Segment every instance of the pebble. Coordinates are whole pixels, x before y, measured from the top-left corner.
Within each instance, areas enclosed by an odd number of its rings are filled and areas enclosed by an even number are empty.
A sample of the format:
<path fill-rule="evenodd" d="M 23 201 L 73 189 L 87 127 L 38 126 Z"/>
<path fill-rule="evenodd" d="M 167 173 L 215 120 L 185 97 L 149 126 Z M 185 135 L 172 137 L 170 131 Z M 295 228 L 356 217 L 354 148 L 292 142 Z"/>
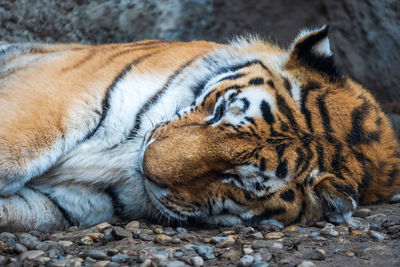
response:
<path fill-rule="evenodd" d="M 251 248 L 245 247 L 247 248 L 243 248 L 243 253 L 247 255 L 253 254 L 254 252 L 255 251 Z"/>
<path fill-rule="evenodd" d="M 27 251 L 21 254 L 20 257 L 21 261 L 24 261 L 26 259 L 31 260 L 36 258 L 45 254 L 45 252 L 41 250 L 29 250 L 31 251 Z"/>
<path fill-rule="evenodd" d="M 172 239 L 171 237 L 163 234 L 159 234 L 155 236 L 154 241 L 156 243 L 164 245 L 170 243 Z"/>
<path fill-rule="evenodd" d="M 140 233 L 138 237 L 139 237 L 140 240 L 147 241 L 153 241 L 154 238 L 151 236 L 145 233 Z"/>
<path fill-rule="evenodd" d="M 271 260 L 272 256 L 273 255 L 269 252 L 270 251 L 264 248 L 261 248 L 258 252 L 253 255 L 253 257 L 256 262 L 258 261 L 262 261 L 267 262 Z"/>
<path fill-rule="evenodd" d="M 385 239 L 385 235 L 376 231 L 371 230 L 370 232 L 371 238 L 372 236 L 375 240 L 379 241 L 383 241 Z"/>
<path fill-rule="evenodd" d="M 34 261 L 36 263 L 39 265 L 43 265 L 50 261 L 51 259 L 52 258 L 42 256 L 42 257 L 35 258 Z M 1 262 L 0 264 L 1 266 Z"/>
<path fill-rule="evenodd" d="M 389 203 L 392 204 L 396 203 L 400 203 L 400 194 L 396 194 L 394 195 L 389 199 Z"/>
<path fill-rule="evenodd" d="M 334 229 L 334 225 L 329 223 L 325 223 L 327 224 L 322 228 L 320 232 L 322 235 L 329 236 L 337 237 L 340 234 L 335 230 Z"/>
<path fill-rule="evenodd" d="M 231 247 L 235 242 L 234 238 L 230 237 L 225 238 L 227 239 L 222 240 L 216 244 L 216 247 L 220 248 L 224 248 Z"/>
<path fill-rule="evenodd" d="M 107 250 L 107 255 L 109 256 L 113 256 L 119 253 L 119 250 L 114 248 L 111 248 Z"/>
<path fill-rule="evenodd" d="M 102 231 L 108 228 L 112 228 L 112 225 L 111 224 L 107 222 L 103 222 L 103 223 L 98 224 L 93 227 L 94 228 L 98 229 L 98 230 Z"/>
<path fill-rule="evenodd" d="M 241 258 L 240 259 L 238 263 L 238 266 L 240 267 L 244 267 L 249 266 L 254 262 L 254 258 L 253 257 L 249 255 L 246 255 Z"/>
<path fill-rule="evenodd" d="M 267 267 L 270 265 L 266 262 L 262 261 L 256 261 L 250 266 L 253 267 Z"/>
<path fill-rule="evenodd" d="M 217 236 L 213 236 L 215 237 L 212 237 L 210 241 L 212 242 L 210 243 L 216 244 L 222 241 L 227 239 L 227 237 Z"/>
<path fill-rule="evenodd" d="M 61 260 L 57 260 L 51 261 L 48 265 L 48 266 L 53 267 L 62 267 L 67 266 L 68 263 L 68 266 L 72 266 L 69 264 L 70 260 L 68 259 L 59 259 Z"/>
<path fill-rule="evenodd" d="M 119 226 L 114 226 L 112 232 L 115 237 L 119 239 L 121 239 L 127 237 L 132 237 L 132 233 L 130 231 L 126 230 L 123 228 Z"/>
<path fill-rule="evenodd" d="M 353 230 L 358 230 L 366 232 L 368 232 L 370 228 L 370 223 L 368 223 L 365 219 L 361 218 L 354 218 L 354 217 L 347 221 L 347 225 Z"/>
<path fill-rule="evenodd" d="M 127 229 L 135 229 L 140 227 L 140 225 L 139 221 L 134 220 L 134 221 L 129 222 L 125 227 Z"/>
<path fill-rule="evenodd" d="M 49 257 L 53 259 L 57 258 L 63 254 L 64 253 L 61 253 L 59 249 L 51 249 L 47 251 L 48 258 Z"/>
<path fill-rule="evenodd" d="M 165 265 L 165 267 L 183 267 L 188 266 L 185 263 L 185 262 L 177 260 L 174 260 L 167 262 Z M 160 264 L 160 265 L 163 265 L 165 264 L 162 264 L 161 263 L 161 261 Z"/>
<path fill-rule="evenodd" d="M 27 248 L 21 244 L 17 243 L 16 243 L 14 248 L 15 252 L 18 252 L 16 253 L 20 254 L 27 251 Z"/>
<path fill-rule="evenodd" d="M 61 244 L 60 245 L 65 247 L 69 247 L 74 244 L 73 243 L 73 242 L 65 240 L 61 240 L 57 242 L 59 243 L 57 244 Z"/>
<path fill-rule="evenodd" d="M 315 260 L 325 260 L 326 258 L 326 252 L 322 249 L 314 249 L 309 256 L 310 259 Z"/>
<path fill-rule="evenodd" d="M 274 242 L 271 240 L 257 240 L 255 241 L 254 241 L 251 247 L 255 250 L 262 248 L 272 248 L 281 249 L 283 247 L 281 243 Z"/>
<path fill-rule="evenodd" d="M 16 235 L 13 234 L 8 232 L 3 232 L 1 233 L 0 234 L 0 240 L 4 242 L 16 241 L 17 239 Z"/>
<path fill-rule="evenodd" d="M 92 238 L 88 236 L 86 236 L 82 237 L 79 241 L 79 244 L 84 245 L 90 246 L 93 245 L 94 242 Z"/>
<path fill-rule="evenodd" d="M 107 253 L 105 251 L 101 250 L 90 250 L 87 252 L 87 256 L 97 260 L 102 260 L 107 259 Z"/>
<path fill-rule="evenodd" d="M 111 261 L 114 262 L 119 263 L 126 262 L 130 257 L 127 255 L 119 253 L 120 254 L 117 254 L 113 256 L 112 255 Z"/>
<path fill-rule="evenodd" d="M 372 230 L 379 231 L 381 230 L 383 222 L 384 222 L 387 220 L 387 216 L 384 214 L 377 214 L 373 215 L 370 216 L 366 217 L 365 216 L 365 221 L 366 220 L 370 223 L 370 227 Z"/>
<path fill-rule="evenodd" d="M 108 265 L 109 262 L 110 264 L 110 261 L 106 260 L 104 261 L 99 261 L 94 264 L 93 267 L 104 267 Z"/>
<path fill-rule="evenodd" d="M 181 243 L 181 239 L 180 239 L 177 237 L 172 237 L 171 239 L 171 243 L 176 244 L 180 244 Z"/>
<path fill-rule="evenodd" d="M 315 226 L 319 228 L 324 228 L 327 223 L 324 221 L 317 221 L 319 222 L 315 222 Z"/>
<path fill-rule="evenodd" d="M 262 239 L 263 237 L 262 233 L 260 232 L 255 232 L 257 233 L 253 233 L 249 236 L 252 237 L 254 239 Z"/>
<path fill-rule="evenodd" d="M 185 228 L 181 227 L 177 227 L 176 230 L 178 233 L 186 233 L 187 231 Z"/>
<path fill-rule="evenodd" d="M 353 213 L 354 218 L 355 217 L 357 217 L 364 218 L 371 215 L 371 210 L 366 208 L 362 208 L 357 210 Z"/>
<path fill-rule="evenodd" d="M 280 238 L 284 237 L 285 234 L 281 232 L 270 232 L 272 233 L 268 233 L 265 235 L 265 239 L 270 240 L 276 239 L 280 239 Z"/>
<path fill-rule="evenodd" d="M 258 225 L 258 229 L 260 230 L 269 231 L 278 231 L 284 228 L 283 224 L 277 221 L 278 220 L 265 220 L 261 221 Z"/>
<path fill-rule="evenodd" d="M 303 261 L 298 265 L 296 266 L 299 267 L 316 267 L 316 266 L 313 262 L 309 261 Z"/>
<path fill-rule="evenodd" d="M 192 234 L 185 232 L 180 232 L 176 237 L 184 241 L 192 241 L 196 239 L 196 236 Z"/>
<path fill-rule="evenodd" d="M 195 248 L 197 252 L 202 258 L 206 260 L 215 258 L 214 253 L 212 247 L 205 245 L 197 245 L 199 246 L 195 246 Z"/>
<path fill-rule="evenodd" d="M 191 258 L 190 261 L 192 265 L 198 267 L 198 266 L 202 266 L 204 265 L 204 261 L 202 257 L 198 256 L 195 256 Z"/>
<path fill-rule="evenodd" d="M 355 256 L 355 253 L 349 250 L 343 249 L 336 249 L 335 252 L 336 253 L 346 256 L 351 257 Z"/>
<path fill-rule="evenodd" d="M 156 234 L 162 234 L 163 232 L 163 228 L 159 227 L 154 229 L 153 228 L 153 232 Z"/>
<path fill-rule="evenodd" d="M 110 262 L 105 266 L 108 267 L 120 267 L 120 264 L 114 262 Z M 151 264 L 151 260 L 150 261 L 149 259 L 150 263 Z M 147 266 L 151 266 L 151 265 L 147 265 Z M 140 266 L 142 267 L 142 265 Z"/>

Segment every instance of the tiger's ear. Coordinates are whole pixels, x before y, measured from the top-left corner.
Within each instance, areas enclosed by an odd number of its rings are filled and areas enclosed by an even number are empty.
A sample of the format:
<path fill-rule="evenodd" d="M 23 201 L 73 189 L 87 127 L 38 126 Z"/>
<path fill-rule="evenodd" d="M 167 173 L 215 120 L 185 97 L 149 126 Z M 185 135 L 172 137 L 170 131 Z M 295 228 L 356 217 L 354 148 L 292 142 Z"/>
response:
<path fill-rule="evenodd" d="M 326 74 L 331 77 L 340 78 L 341 74 L 337 69 L 334 62 L 333 54 L 331 50 L 328 36 L 329 26 L 325 25 L 317 30 L 302 30 L 295 39 L 289 51 L 289 58 L 285 66 L 288 69 L 300 66 L 310 68 L 318 72 Z"/>

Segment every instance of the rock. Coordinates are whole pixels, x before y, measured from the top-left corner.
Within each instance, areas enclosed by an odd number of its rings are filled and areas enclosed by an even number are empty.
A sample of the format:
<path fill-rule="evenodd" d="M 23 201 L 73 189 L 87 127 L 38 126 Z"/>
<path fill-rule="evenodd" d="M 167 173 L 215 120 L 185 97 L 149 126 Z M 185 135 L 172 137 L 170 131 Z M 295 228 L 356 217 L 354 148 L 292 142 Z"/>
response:
<path fill-rule="evenodd" d="M 195 256 L 190 259 L 192 265 L 198 267 L 198 266 L 202 266 L 204 265 L 204 261 L 202 257 L 198 256 Z"/>
<path fill-rule="evenodd" d="M 65 240 L 61 240 L 57 242 L 59 243 L 57 244 L 61 244 L 60 245 L 65 247 L 69 247 L 74 244 L 73 243 L 73 242 Z"/>
<path fill-rule="evenodd" d="M 266 262 L 262 261 L 256 261 L 250 266 L 253 267 L 267 267 L 270 265 Z"/>
<path fill-rule="evenodd" d="M 102 267 L 109 266 L 107 265 L 111 262 L 109 261 L 105 260 L 107 261 L 99 261 L 94 264 L 93 267 Z"/>
<path fill-rule="evenodd" d="M 184 241 L 192 241 L 196 239 L 196 236 L 192 234 L 185 232 L 180 232 L 180 233 L 176 235 L 176 237 Z"/>
<path fill-rule="evenodd" d="M 160 235 L 156 235 L 154 239 L 154 242 L 160 244 L 165 245 L 171 242 L 172 238 L 169 236 L 162 234 L 158 234 Z"/>
<path fill-rule="evenodd" d="M 44 256 L 36 258 L 32 261 L 39 265 L 44 265 L 52 259 L 48 257 L 42 257 Z M 1 266 L 1 262 L 0 264 Z"/>
<path fill-rule="evenodd" d="M 104 234 L 100 233 L 89 233 L 91 234 L 86 235 L 92 239 L 92 240 L 97 242 L 98 241 L 104 237 Z"/>
<path fill-rule="evenodd" d="M 211 243 L 216 244 L 222 241 L 222 240 L 226 240 L 228 238 L 226 237 L 219 236 L 215 236 L 211 238 Z"/>
<path fill-rule="evenodd" d="M 326 223 L 326 224 L 323 229 L 322 228 L 320 232 L 322 235 L 329 236 L 337 237 L 340 234 L 335 230 L 334 229 L 334 225 L 329 223 Z"/>
<path fill-rule="evenodd" d="M 59 249 L 51 249 L 47 252 L 48 258 L 49 256 L 52 260 L 53 259 L 57 258 L 63 254 L 64 253 L 61 253 Z"/>
<path fill-rule="evenodd" d="M 85 236 L 79 240 L 79 244 L 84 245 L 90 246 L 93 245 L 94 242 L 92 238 L 88 236 Z"/>
<path fill-rule="evenodd" d="M 90 257 L 86 257 L 85 262 L 84 260 L 84 265 L 87 266 L 93 266 L 97 261 L 94 259 Z"/>
<path fill-rule="evenodd" d="M 357 217 L 364 218 L 371 215 L 371 210 L 366 208 L 362 208 L 357 210 L 353 213 L 354 218 L 355 217 Z"/>
<path fill-rule="evenodd" d="M 152 260 L 151 259 L 147 259 L 139 266 L 142 267 L 150 267 L 154 264 L 152 264 Z M 118 263 L 118 265 L 116 267 L 120 265 Z"/>
<path fill-rule="evenodd" d="M 102 250 L 88 250 L 86 254 L 87 256 L 92 258 L 96 260 L 103 260 L 108 258 L 106 257 L 108 257 L 106 252 Z"/>
<path fill-rule="evenodd" d="M 375 240 L 379 241 L 383 241 L 385 239 L 385 235 L 381 233 L 371 230 L 370 232 L 371 238 L 372 236 Z"/>
<path fill-rule="evenodd" d="M 316 266 L 313 262 L 309 261 L 303 261 L 298 265 L 296 266 L 299 267 L 316 267 Z"/>
<path fill-rule="evenodd" d="M 17 235 L 20 243 L 26 247 L 31 250 L 34 250 L 37 245 L 40 244 L 37 237 L 32 235 L 28 233 L 21 233 Z"/>
<path fill-rule="evenodd" d="M 131 258 L 127 255 L 123 254 L 118 253 L 120 254 L 117 254 L 113 256 L 112 256 L 111 260 L 112 262 L 121 263 L 126 262 Z"/>
<path fill-rule="evenodd" d="M 272 240 L 258 240 L 254 241 L 251 247 L 255 250 L 262 248 L 273 248 L 280 249 L 282 248 L 282 244 L 277 242 L 273 242 Z"/>
<path fill-rule="evenodd" d="M 164 265 L 167 267 L 183 267 L 188 266 L 182 261 L 177 260 L 173 260 L 168 262 Z M 161 266 L 161 263 L 160 264 Z"/>
<path fill-rule="evenodd" d="M 4 242 L 16 241 L 17 239 L 16 235 L 13 234 L 8 232 L 3 232 L 1 233 L 0 234 L 0 240 Z"/>
<path fill-rule="evenodd" d="M 335 252 L 336 253 L 346 256 L 351 257 L 355 256 L 355 253 L 349 250 L 343 249 L 336 249 Z"/>
<path fill-rule="evenodd" d="M 180 239 L 177 237 L 172 237 L 171 239 L 171 243 L 176 244 L 180 244 L 181 243 L 181 239 Z"/>
<path fill-rule="evenodd" d="M 27 248 L 21 244 L 17 243 L 16 245 L 15 243 L 14 251 L 19 254 L 20 254 L 27 251 Z"/>
<path fill-rule="evenodd" d="M 103 223 L 98 224 L 93 227 L 94 228 L 95 228 L 101 231 L 104 231 L 105 229 L 112 228 L 112 225 L 111 224 L 107 222 L 103 222 Z"/>
<path fill-rule="evenodd" d="M 263 237 L 262 233 L 260 232 L 255 232 L 257 233 L 253 233 L 249 236 L 255 239 L 262 239 Z"/>
<path fill-rule="evenodd" d="M 140 233 L 139 235 L 139 239 L 145 241 L 153 241 L 154 239 L 154 237 L 149 235 L 145 233 Z"/>
<path fill-rule="evenodd" d="M 246 247 L 244 248 L 243 249 L 243 253 L 247 255 L 253 254 L 254 252 L 254 250 L 252 248 Z"/>
<path fill-rule="evenodd" d="M 314 249 L 309 256 L 310 259 L 313 260 L 325 260 L 326 258 L 326 252 L 322 249 Z"/>
<path fill-rule="evenodd" d="M 195 248 L 197 252 L 203 259 L 207 260 L 215 258 L 213 250 L 210 246 L 204 245 L 197 245 L 199 246 L 195 246 Z"/>
<path fill-rule="evenodd" d="M 349 218 L 351 219 L 347 221 L 347 225 L 353 230 L 358 230 L 366 232 L 368 232 L 370 228 L 370 223 L 369 223 L 364 219 L 360 218 L 356 218 L 352 217 L 353 218 Z"/>
<path fill-rule="evenodd" d="M 373 230 L 377 231 L 381 231 L 382 225 L 387 219 L 387 216 L 384 214 L 377 214 L 373 215 L 365 217 L 365 221 L 366 219 L 370 224 L 370 228 Z"/>
<path fill-rule="evenodd" d="M 256 262 L 258 261 L 262 261 L 267 262 L 271 260 L 272 256 L 273 255 L 269 252 L 270 251 L 264 248 L 262 248 L 258 250 L 258 252 L 253 255 L 253 257 Z"/>
<path fill-rule="evenodd" d="M 177 227 L 176 230 L 178 233 L 186 233 L 187 231 L 185 228 L 181 227 Z"/>
<path fill-rule="evenodd" d="M 113 256 L 119 253 L 119 250 L 114 248 L 109 248 L 107 251 L 107 255 L 109 256 Z"/>
<path fill-rule="evenodd" d="M 266 239 L 271 240 L 275 239 L 279 239 L 285 236 L 285 234 L 281 232 L 270 232 L 272 233 L 268 233 L 264 236 L 265 238 Z"/>
<path fill-rule="evenodd" d="M 156 234 L 162 234 L 163 232 L 163 228 L 159 227 L 158 227 L 154 229 L 153 228 L 153 232 Z"/>
<path fill-rule="evenodd" d="M 253 257 L 249 255 L 246 255 L 241 258 L 240 259 L 238 263 L 238 266 L 240 267 L 244 267 L 249 266 L 254 262 L 254 258 Z"/>
<path fill-rule="evenodd" d="M 338 231 L 339 235 L 347 235 L 349 232 L 349 227 L 348 227 L 344 225 L 339 225 L 334 228 Z"/>
<path fill-rule="evenodd" d="M 235 242 L 234 238 L 230 237 L 225 238 L 227 239 L 222 240 L 216 244 L 216 247 L 220 248 L 224 248 L 231 247 Z"/>
<path fill-rule="evenodd" d="M 130 231 L 126 230 L 123 228 L 119 226 L 114 226 L 112 232 L 114 236 L 118 239 L 121 239 L 127 237 L 132 237 L 132 233 Z"/>
<path fill-rule="evenodd" d="M 389 203 L 392 204 L 396 203 L 400 203 L 400 194 L 396 194 L 394 195 L 389 199 Z"/>
<path fill-rule="evenodd" d="M 316 221 L 314 225 L 319 228 L 321 228 L 325 227 L 326 223 L 325 221 L 318 221 L 317 223 Z"/>
<path fill-rule="evenodd" d="M 258 227 L 259 230 L 268 231 L 278 231 L 284 228 L 283 224 L 275 220 L 264 220 L 260 222 L 257 227 Z"/>
<path fill-rule="evenodd" d="M 68 263 L 68 266 L 71 266 L 69 265 L 70 261 L 69 259 L 61 259 L 59 260 L 54 260 L 49 263 L 48 266 L 53 267 L 66 267 Z"/>
<path fill-rule="evenodd" d="M 27 251 L 21 254 L 20 257 L 21 261 L 24 261 L 25 259 L 30 260 L 34 259 L 45 254 L 45 252 L 41 250 L 29 250 L 31 251 Z"/>
<path fill-rule="evenodd" d="M 87 234 L 96 233 L 97 231 L 97 229 L 87 229 L 83 230 L 77 230 L 73 232 L 61 232 L 52 234 L 51 237 L 57 240 L 65 240 L 81 238 L 85 237 Z"/>

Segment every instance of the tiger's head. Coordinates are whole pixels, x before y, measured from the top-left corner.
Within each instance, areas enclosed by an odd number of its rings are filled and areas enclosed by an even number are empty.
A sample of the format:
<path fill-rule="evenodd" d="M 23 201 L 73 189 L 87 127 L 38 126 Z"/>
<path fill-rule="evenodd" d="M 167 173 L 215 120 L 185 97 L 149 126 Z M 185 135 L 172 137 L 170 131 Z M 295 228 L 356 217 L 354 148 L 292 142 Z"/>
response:
<path fill-rule="evenodd" d="M 302 31 L 287 51 L 273 45 L 256 40 L 239 42 L 224 50 L 236 62 L 224 66 L 222 71 L 218 71 L 203 84 L 200 93 L 189 107 L 179 111 L 173 119 L 157 126 L 146 135 L 142 150 L 142 168 L 145 178 L 145 186 L 150 199 L 160 212 L 171 219 L 182 221 L 193 219 L 210 224 L 256 223 L 263 219 L 274 218 L 285 223 L 306 222 L 322 216 L 321 211 L 311 189 L 307 189 L 307 180 L 313 179 L 328 166 L 322 166 L 316 155 L 322 148 L 334 153 L 334 147 L 327 140 L 325 124 L 335 128 L 349 127 L 351 118 L 350 108 L 360 102 L 357 96 L 360 86 L 349 79 L 342 77 L 335 67 L 328 39 L 328 26 L 312 31 Z M 218 51 L 198 64 L 217 64 Z M 335 137 L 341 139 L 340 133 Z"/>

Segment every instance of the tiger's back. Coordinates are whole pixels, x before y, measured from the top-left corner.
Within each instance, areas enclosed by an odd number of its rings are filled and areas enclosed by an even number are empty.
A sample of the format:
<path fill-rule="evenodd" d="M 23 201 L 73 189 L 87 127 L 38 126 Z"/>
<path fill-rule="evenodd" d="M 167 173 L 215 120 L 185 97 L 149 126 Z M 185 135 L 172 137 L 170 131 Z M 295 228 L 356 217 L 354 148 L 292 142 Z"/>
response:
<path fill-rule="evenodd" d="M 368 204 L 387 199 L 399 192 L 400 183 L 398 146 L 388 120 L 372 96 L 358 84 L 339 73 L 334 65 L 325 28 L 301 33 L 288 51 L 256 39 L 225 45 L 206 42 L 187 43 L 156 41 L 91 46 L 87 45 L 0 44 L 0 205 L 10 210 L 0 225 L 4 229 L 37 229 L 46 230 L 73 225 L 85 226 L 108 220 L 129 219 L 160 214 L 170 219 L 185 221 L 191 218 L 213 224 L 254 223 L 262 219 L 273 218 L 286 223 L 310 223 L 324 216 L 332 221 L 347 222 L 358 203 Z M 37 202 L 35 209 L 28 204 Z M 45 208 L 50 212 L 40 214 Z"/>

